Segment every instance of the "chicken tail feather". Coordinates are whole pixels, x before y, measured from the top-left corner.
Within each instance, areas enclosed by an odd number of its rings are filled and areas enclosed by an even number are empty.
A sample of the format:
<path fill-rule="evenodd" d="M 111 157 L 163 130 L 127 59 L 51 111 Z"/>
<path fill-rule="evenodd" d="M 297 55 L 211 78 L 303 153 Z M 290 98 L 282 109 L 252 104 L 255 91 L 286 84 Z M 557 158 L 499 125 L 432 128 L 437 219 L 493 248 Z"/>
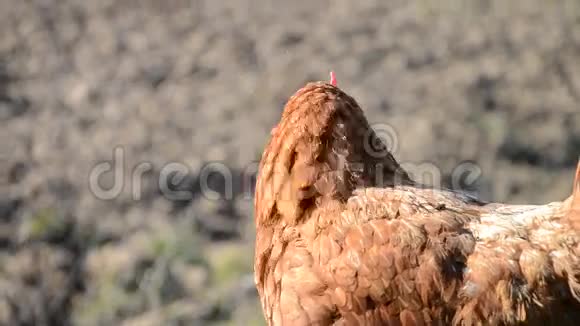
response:
<path fill-rule="evenodd" d="M 580 160 L 577 166 L 573 188 L 572 196 L 569 200 L 570 202 L 567 214 L 566 214 L 573 228 L 579 232 L 580 232 Z"/>
<path fill-rule="evenodd" d="M 574 198 L 573 202 L 575 205 L 575 207 L 579 207 L 580 203 L 580 159 L 577 166 L 577 167 L 574 184 L 573 197 Z"/>

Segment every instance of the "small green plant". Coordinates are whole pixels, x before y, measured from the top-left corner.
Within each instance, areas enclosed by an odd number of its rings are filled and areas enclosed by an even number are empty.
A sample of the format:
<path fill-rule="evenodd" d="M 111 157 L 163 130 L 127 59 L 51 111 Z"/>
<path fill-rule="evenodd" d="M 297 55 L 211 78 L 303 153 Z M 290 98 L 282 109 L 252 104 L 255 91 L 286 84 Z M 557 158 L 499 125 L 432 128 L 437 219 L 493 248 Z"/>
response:
<path fill-rule="evenodd" d="M 24 220 L 20 226 L 19 231 L 19 240 L 23 242 L 31 240 L 46 240 L 60 235 L 66 230 L 67 222 L 63 216 L 59 214 L 55 208 L 49 207 L 51 208 L 45 208 L 38 211 L 27 219 Z"/>

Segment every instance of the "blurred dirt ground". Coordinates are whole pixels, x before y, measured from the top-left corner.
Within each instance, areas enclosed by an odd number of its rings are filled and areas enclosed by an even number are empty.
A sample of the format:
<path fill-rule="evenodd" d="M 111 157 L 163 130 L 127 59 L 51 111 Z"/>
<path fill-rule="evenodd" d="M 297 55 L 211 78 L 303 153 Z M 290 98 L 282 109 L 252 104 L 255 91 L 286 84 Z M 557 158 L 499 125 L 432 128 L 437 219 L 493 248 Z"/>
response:
<path fill-rule="evenodd" d="M 431 0 L 405 1 L 202 1 L 0 0 L 0 325 L 200 325 L 204 324 L 251 325 L 263 323 L 252 280 L 252 204 L 244 174 L 254 166 L 286 99 L 308 80 L 326 80 L 331 69 L 337 73 L 339 85 L 358 100 L 373 124 L 395 129 L 396 158 L 409 164 L 431 163 L 441 169 L 444 185 L 449 185 L 456 167 L 465 162 L 476 162 L 482 176 L 463 185 L 486 199 L 519 203 L 538 203 L 563 199 L 570 191 L 574 167 L 580 153 L 580 1 L 487 1 Z M 139 200 L 133 200 L 130 171 L 125 174 L 125 188 L 114 200 L 101 200 L 89 191 L 89 172 L 98 163 L 112 158 L 114 147 L 123 148 L 126 170 L 148 161 L 153 169 L 145 174 Z M 177 201 L 165 199 L 157 184 L 159 174 L 167 162 L 180 162 L 190 167 L 186 178 L 174 188 L 191 192 L 191 198 Z M 211 200 L 203 190 L 202 179 L 218 194 L 228 195 L 219 173 L 205 179 L 201 173 L 228 166 L 234 178 L 232 200 Z"/>

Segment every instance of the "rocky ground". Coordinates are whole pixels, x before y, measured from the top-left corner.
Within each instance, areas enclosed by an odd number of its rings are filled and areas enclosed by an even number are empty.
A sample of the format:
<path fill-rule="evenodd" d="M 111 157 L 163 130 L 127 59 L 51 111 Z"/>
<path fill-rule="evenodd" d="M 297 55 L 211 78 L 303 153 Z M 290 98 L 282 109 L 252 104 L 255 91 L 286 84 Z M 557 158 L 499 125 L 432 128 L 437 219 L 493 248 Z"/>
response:
<path fill-rule="evenodd" d="M 262 149 L 286 99 L 306 81 L 327 79 L 329 69 L 337 72 L 340 86 L 357 99 L 376 128 L 384 134 L 398 159 L 411 168 L 438 167 L 444 184 L 475 192 L 485 199 L 521 203 L 538 203 L 562 199 L 570 192 L 573 169 L 580 153 L 580 1 L 480 1 L 278 1 L 256 0 L 222 1 L 0 0 L 0 325 L 190 325 L 213 324 L 250 325 L 262 323 L 252 279 L 252 217 L 251 176 Z M 116 147 L 122 155 L 123 174 L 115 179 L 110 172 L 100 179 L 102 187 L 125 186 L 106 201 L 90 182 L 91 170 L 112 158 Z M 187 167 L 183 178 L 166 188 L 158 186 L 159 176 L 175 168 L 172 162 Z M 167 192 L 179 190 L 183 197 L 168 199 Z M 220 177 L 231 172 L 231 186 Z"/>

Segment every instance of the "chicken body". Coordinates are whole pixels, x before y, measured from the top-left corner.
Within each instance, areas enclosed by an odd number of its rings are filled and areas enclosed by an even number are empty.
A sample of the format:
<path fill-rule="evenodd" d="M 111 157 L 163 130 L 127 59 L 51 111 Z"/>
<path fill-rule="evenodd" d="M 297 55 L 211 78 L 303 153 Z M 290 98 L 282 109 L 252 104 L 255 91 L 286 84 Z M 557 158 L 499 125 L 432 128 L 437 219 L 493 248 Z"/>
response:
<path fill-rule="evenodd" d="M 262 157 L 255 196 L 256 224 L 255 277 L 266 320 L 271 325 L 443 325 L 580 324 L 580 233 L 574 220 L 579 219 L 580 199 L 574 197 L 565 202 L 536 206 L 485 204 L 459 193 L 420 187 L 411 180 L 373 132 L 356 102 L 335 86 L 324 83 L 310 83 L 300 90 L 290 99 Z"/>

